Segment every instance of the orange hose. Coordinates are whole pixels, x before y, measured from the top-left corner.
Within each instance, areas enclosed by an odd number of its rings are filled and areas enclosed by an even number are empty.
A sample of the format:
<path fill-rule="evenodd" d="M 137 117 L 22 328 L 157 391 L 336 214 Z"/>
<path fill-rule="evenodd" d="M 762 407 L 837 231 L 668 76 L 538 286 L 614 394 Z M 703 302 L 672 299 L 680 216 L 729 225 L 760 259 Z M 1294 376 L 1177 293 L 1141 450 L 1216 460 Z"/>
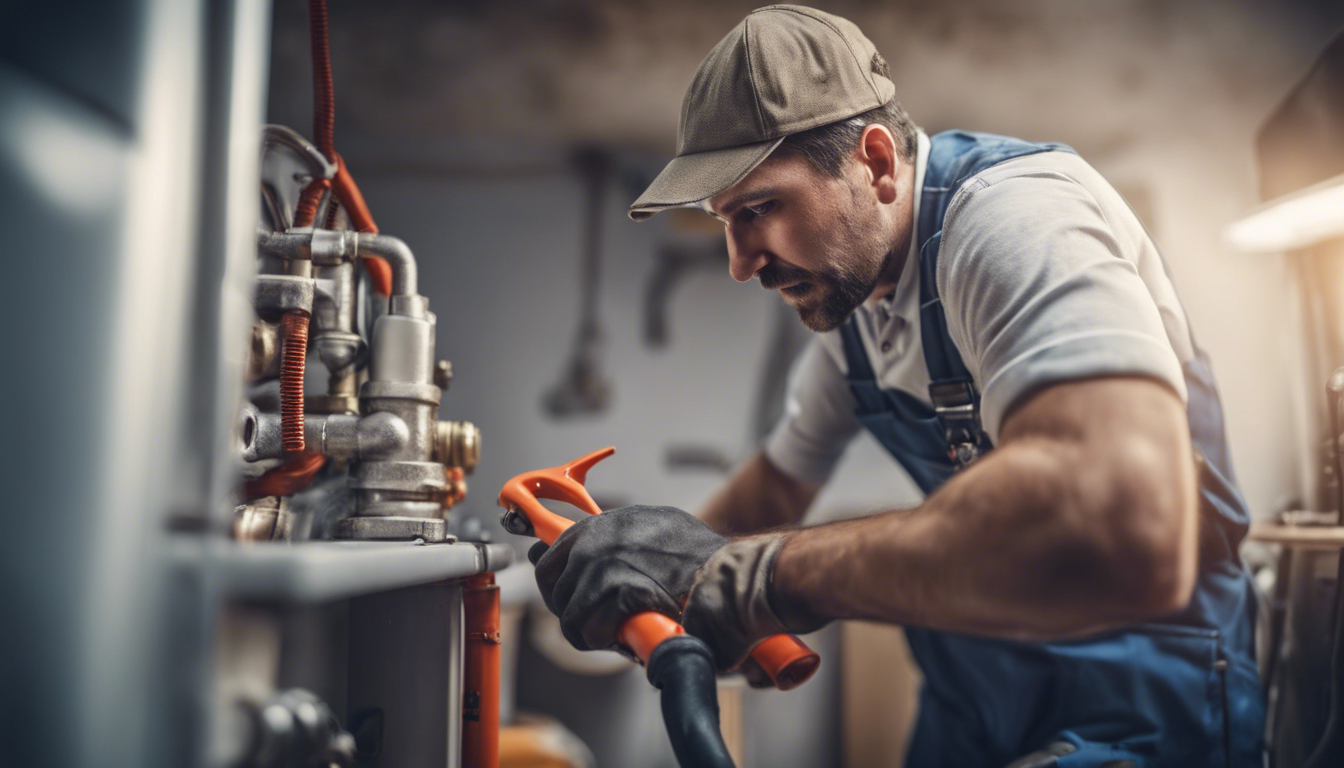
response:
<path fill-rule="evenodd" d="M 371 215 L 366 202 L 343 160 L 338 152 L 334 159 L 337 169 L 333 182 L 334 192 L 345 208 L 352 224 L 357 231 L 377 234 L 379 230 Z"/>
<path fill-rule="evenodd" d="M 245 484 L 245 499 L 250 500 L 266 496 L 285 496 L 290 495 L 308 486 L 315 475 L 325 463 L 326 457 L 319 453 L 302 453 L 294 457 L 286 464 L 274 468 Z"/>
<path fill-rule="evenodd" d="M 281 322 L 281 370 L 280 383 L 283 450 L 291 456 L 288 462 L 245 484 L 245 493 L 248 500 L 265 496 L 287 496 L 308 486 L 327 459 L 323 454 L 305 452 L 304 419 L 304 384 L 309 322 L 309 314 L 298 310 L 285 313 Z M 330 160 L 335 158 L 334 139 L 334 89 L 330 62 L 327 7 L 326 0 L 309 0 L 311 52 L 314 71 L 314 141 L 319 150 Z M 329 179 L 314 179 L 301 191 L 294 215 L 293 228 L 313 227 L 322 201 L 333 185 Z M 387 281 L 390 289 L 390 268 Z"/>
<path fill-rule="evenodd" d="M 463 687 L 464 694 L 462 744 L 462 763 L 465 768 L 499 768 L 500 632 L 500 592 L 492 573 L 482 573 L 463 579 L 463 593 L 465 636 Z"/>
<path fill-rule="evenodd" d="M 333 180 L 333 192 L 344 207 L 351 222 L 356 230 L 375 234 L 379 232 L 362 194 L 338 152 L 335 157 L 337 172 Z M 392 278 L 391 269 L 384 259 L 376 257 L 365 257 L 363 261 L 377 291 L 384 296 L 390 296 Z"/>

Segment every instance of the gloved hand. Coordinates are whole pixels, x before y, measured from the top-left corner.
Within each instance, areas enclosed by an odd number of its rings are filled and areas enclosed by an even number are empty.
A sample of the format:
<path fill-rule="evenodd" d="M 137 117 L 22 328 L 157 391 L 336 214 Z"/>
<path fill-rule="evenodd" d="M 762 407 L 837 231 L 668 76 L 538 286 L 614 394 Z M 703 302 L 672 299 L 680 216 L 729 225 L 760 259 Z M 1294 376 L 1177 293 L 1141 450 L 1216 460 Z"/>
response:
<path fill-rule="evenodd" d="M 740 668 L 753 687 L 768 687 L 773 683 L 747 654 L 759 642 L 773 635 L 787 633 L 801 634 L 821 629 L 829 620 L 812 614 L 803 607 L 784 603 L 772 595 L 775 563 L 791 531 L 777 531 L 733 540 L 717 550 L 699 570 L 686 601 L 681 622 L 687 631 L 705 641 L 714 654 L 716 666 L 721 673 Z"/>
<path fill-rule="evenodd" d="M 562 534 L 551 548 L 539 541 L 529 552 L 546 606 L 560 618 L 563 635 L 579 650 L 616 648 L 618 627 L 630 616 L 650 609 L 679 620 L 688 631 L 705 641 L 714 653 L 716 665 L 722 673 L 740 668 L 755 687 L 771 685 L 769 678 L 746 655 L 757 642 L 773 634 L 785 632 L 805 633 L 819 628 L 827 622 L 793 606 L 772 606 L 770 593 L 775 560 L 789 532 L 779 532 L 732 540 L 719 535 L 688 513 L 672 507 L 631 506 L 583 519 Z M 686 597 L 684 614 L 679 602 Z"/>
<path fill-rule="evenodd" d="M 536 580 L 548 608 L 559 617 L 564 636 L 579 650 L 616 649 L 618 628 L 630 615 L 653 610 L 678 620 L 681 614 L 680 600 L 691 589 L 697 569 L 728 540 L 691 515 L 673 507 L 629 506 L 585 518 L 561 534 L 550 548 L 540 541 L 529 552 L 529 559 L 534 563 Z"/>

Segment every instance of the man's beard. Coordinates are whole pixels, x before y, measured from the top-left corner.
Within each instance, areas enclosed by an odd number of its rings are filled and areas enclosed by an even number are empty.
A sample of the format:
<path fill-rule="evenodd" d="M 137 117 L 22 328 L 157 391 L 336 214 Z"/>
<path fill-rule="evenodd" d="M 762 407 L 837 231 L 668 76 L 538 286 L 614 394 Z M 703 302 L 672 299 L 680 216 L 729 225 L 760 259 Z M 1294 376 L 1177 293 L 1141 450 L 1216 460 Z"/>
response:
<path fill-rule="evenodd" d="M 762 287 L 774 290 L 786 286 L 807 283 L 810 287 L 805 294 L 807 301 L 796 306 L 801 322 L 812 331 L 820 333 L 833 330 L 841 325 L 859 305 L 873 293 L 880 278 L 894 257 L 893 250 L 875 263 L 854 263 L 823 273 L 816 273 L 798 268 L 771 263 L 762 268 L 758 274 Z"/>

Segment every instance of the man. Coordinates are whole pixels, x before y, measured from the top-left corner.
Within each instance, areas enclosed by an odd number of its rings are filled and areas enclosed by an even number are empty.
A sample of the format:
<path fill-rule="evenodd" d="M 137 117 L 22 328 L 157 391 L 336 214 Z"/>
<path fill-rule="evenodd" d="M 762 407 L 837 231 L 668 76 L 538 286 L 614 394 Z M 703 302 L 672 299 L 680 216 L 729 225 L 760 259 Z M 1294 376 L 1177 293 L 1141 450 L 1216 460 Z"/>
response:
<path fill-rule="evenodd" d="M 779 631 L 808 632 L 835 618 L 902 623 L 926 680 L 908 766 L 1259 766 L 1263 717 L 1253 646 L 1253 592 L 1236 555 L 1248 518 L 1229 465 L 1213 379 L 1151 240 L 1118 194 L 1070 148 L 960 131 L 925 137 L 899 106 L 883 60 L 854 24 L 835 16 L 797 6 L 772 6 L 749 14 L 703 61 L 684 99 L 677 156 L 630 209 L 637 220 L 673 206 L 698 205 L 725 222 L 732 277 L 776 289 L 818 336 L 797 363 L 786 413 L 764 447 L 695 518 L 672 508 L 630 507 L 585 520 L 533 556 L 542 593 L 576 647 L 611 648 L 622 617 L 652 609 L 675 617 L 710 645 L 722 670 L 740 668 L 752 644 Z M 867 427 L 929 495 L 921 506 L 813 528 L 795 528 L 859 427 Z"/>

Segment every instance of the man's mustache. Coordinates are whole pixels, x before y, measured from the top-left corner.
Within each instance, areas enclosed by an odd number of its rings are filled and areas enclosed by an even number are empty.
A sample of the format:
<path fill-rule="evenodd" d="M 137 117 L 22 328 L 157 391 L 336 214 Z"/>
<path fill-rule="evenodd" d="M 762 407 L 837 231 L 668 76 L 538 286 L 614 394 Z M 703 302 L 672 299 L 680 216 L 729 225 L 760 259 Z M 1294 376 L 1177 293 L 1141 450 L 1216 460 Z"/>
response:
<path fill-rule="evenodd" d="M 813 276 L 809 271 L 799 268 L 785 266 L 771 263 L 757 271 L 757 276 L 763 288 L 772 290 L 795 283 L 813 281 Z"/>

